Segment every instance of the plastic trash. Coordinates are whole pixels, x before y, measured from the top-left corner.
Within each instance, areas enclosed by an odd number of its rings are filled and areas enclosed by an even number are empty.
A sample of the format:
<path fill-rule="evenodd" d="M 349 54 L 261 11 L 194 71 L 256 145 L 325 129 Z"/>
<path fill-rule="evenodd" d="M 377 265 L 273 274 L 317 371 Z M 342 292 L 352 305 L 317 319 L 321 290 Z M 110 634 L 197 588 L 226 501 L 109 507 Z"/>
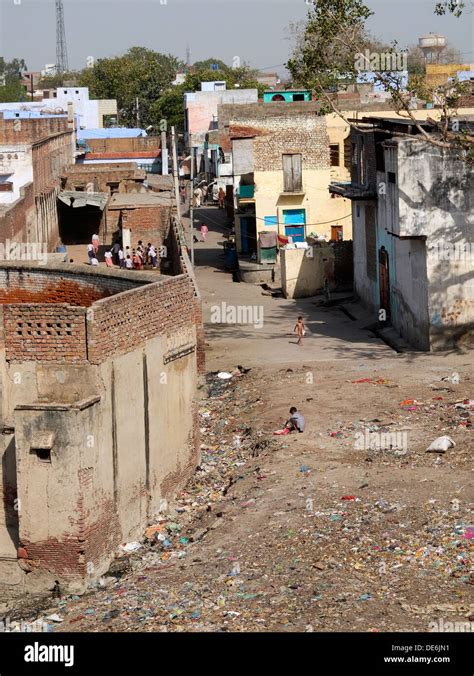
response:
<path fill-rule="evenodd" d="M 46 621 L 47 620 L 57 623 L 60 623 L 64 621 L 62 617 L 56 613 L 46 617 Z"/>
<path fill-rule="evenodd" d="M 460 384 L 460 378 L 459 374 L 455 372 L 450 376 L 446 376 L 441 378 L 441 381 L 448 382 L 452 384 Z"/>
<path fill-rule="evenodd" d="M 219 372 L 217 377 L 222 380 L 227 380 L 231 378 L 232 378 L 232 374 L 228 372 Z"/>
<path fill-rule="evenodd" d="M 435 439 L 426 450 L 426 452 L 446 452 L 450 448 L 456 445 L 454 441 L 450 437 L 446 436 L 442 436 Z"/>
<path fill-rule="evenodd" d="M 138 550 L 143 547 L 140 543 L 135 541 L 135 542 L 128 543 L 124 545 L 121 545 L 121 549 L 126 552 L 133 552 Z"/>

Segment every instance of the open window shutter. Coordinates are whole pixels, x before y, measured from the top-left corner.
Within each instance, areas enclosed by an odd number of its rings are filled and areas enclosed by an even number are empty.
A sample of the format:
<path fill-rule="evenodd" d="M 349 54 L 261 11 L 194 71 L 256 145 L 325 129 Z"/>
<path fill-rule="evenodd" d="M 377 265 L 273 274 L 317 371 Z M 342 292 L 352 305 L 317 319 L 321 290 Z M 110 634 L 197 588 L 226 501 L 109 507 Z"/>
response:
<path fill-rule="evenodd" d="M 302 165 L 301 161 L 303 156 L 296 154 L 292 156 L 292 159 L 293 189 L 293 191 L 298 191 L 302 189 Z"/>
<path fill-rule="evenodd" d="M 283 164 L 284 186 L 284 192 L 291 192 L 293 189 L 293 172 L 292 159 L 292 155 L 283 155 Z"/>

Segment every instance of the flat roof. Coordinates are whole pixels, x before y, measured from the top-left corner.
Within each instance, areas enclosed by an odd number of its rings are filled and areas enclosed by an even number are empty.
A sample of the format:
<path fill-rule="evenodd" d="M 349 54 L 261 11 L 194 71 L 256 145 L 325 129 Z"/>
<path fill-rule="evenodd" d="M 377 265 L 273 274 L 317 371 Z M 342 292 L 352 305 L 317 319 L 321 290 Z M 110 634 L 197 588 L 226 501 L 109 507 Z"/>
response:
<path fill-rule="evenodd" d="M 168 191 L 164 191 L 159 193 L 154 192 L 138 193 L 115 193 L 112 197 L 109 203 L 109 209 L 132 208 L 150 206 L 171 206 L 174 202 L 174 195 Z"/>

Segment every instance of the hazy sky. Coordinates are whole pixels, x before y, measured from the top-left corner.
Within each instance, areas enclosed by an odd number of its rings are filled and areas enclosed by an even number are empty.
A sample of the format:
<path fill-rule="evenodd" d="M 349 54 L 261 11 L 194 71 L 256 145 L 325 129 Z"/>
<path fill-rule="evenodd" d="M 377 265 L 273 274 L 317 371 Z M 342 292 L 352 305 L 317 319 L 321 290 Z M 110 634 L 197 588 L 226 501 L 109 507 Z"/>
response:
<path fill-rule="evenodd" d="M 305 0 L 132 0 L 64 0 L 67 43 L 70 68 L 77 69 L 84 68 L 88 55 L 98 58 L 121 53 L 131 46 L 144 46 L 185 59 L 186 45 L 190 47 L 192 61 L 213 57 L 230 63 L 235 56 L 257 68 L 284 72 L 283 65 L 288 58 L 290 46 L 287 29 L 290 22 L 305 19 L 308 7 Z M 416 42 L 419 36 L 428 32 L 439 32 L 460 49 L 465 62 L 474 62 L 473 13 L 460 18 L 434 16 L 435 0 L 366 0 L 366 4 L 375 12 L 368 25 L 376 36 L 389 41 L 397 39 L 401 47 Z M 0 0 L 0 54 L 7 59 L 22 57 L 30 70 L 40 70 L 47 63 L 55 63 L 56 24 L 54 0 Z"/>

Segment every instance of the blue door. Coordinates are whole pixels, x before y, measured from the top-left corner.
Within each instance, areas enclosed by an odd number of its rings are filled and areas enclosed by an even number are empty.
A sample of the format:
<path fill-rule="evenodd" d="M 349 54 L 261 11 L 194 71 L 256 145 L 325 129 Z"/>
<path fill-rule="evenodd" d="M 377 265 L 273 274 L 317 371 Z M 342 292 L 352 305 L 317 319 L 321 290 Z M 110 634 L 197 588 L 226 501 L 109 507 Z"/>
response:
<path fill-rule="evenodd" d="M 305 209 L 293 209 L 289 210 L 283 210 L 283 221 L 285 228 L 285 235 L 292 238 L 293 242 L 301 242 L 305 241 Z"/>

